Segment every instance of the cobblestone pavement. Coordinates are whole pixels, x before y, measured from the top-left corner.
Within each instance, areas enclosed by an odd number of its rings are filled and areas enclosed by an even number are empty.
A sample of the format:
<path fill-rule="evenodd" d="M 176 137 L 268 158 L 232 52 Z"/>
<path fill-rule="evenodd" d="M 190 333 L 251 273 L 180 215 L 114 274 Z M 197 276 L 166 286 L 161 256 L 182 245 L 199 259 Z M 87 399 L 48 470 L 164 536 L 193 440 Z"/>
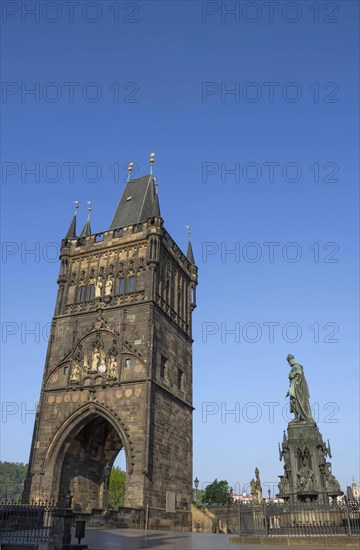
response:
<path fill-rule="evenodd" d="M 89 545 L 89 550 L 124 550 L 147 549 L 145 548 L 164 550 L 253 550 L 267 549 L 278 550 L 301 548 L 302 547 L 279 546 L 272 544 L 268 546 L 264 544 L 260 545 L 247 545 L 229 544 L 229 540 L 233 535 L 218 534 L 173 532 L 159 531 L 148 531 L 146 536 L 142 530 L 122 529 L 103 530 L 99 529 L 86 529 L 86 538 L 81 542 Z M 332 547 L 332 550 L 344 550 L 341 548 Z M 317 546 L 315 550 L 322 550 L 322 546 Z M 312 548 L 307 546 L 306 549 L 309 550 Z"/>

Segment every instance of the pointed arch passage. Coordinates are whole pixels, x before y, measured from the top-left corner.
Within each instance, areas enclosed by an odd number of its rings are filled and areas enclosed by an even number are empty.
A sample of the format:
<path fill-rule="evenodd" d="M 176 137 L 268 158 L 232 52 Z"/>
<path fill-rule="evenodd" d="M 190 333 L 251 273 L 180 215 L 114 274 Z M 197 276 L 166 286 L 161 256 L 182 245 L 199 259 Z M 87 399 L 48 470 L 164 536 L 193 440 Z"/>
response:
<path fill-rule="evenodd" d="M 124 448 L 127 465 L 127 474 L 131 474 L 131 466 L 132 460 L 129 456 L 126 436 L 117 420 L 101 407 L 90 404 L 70 417 L 66 423 L 59 429 L 49 448 L 44 466 L 45 471 L 52 471 L 52 498 L 61 503 L 65 502 L 66 495 L 71 494 L 72 498 L 72 505 L 75 510 L 91 510 L 95 508 L 107 508 L 109 476 L 112 466 L 119 452 Z"/>

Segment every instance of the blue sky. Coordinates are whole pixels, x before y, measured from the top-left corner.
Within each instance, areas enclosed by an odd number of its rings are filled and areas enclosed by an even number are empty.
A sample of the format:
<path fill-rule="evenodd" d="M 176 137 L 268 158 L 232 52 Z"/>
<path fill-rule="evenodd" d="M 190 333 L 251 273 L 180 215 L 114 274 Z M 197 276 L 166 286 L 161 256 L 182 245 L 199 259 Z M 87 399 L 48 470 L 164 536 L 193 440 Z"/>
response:
<path fill-rule="evenodd" d="M 28 461 L 34 416 L 31 412 L 38 399 L 46 351 L 47 326 L 53 314 L 58 269 L 56 245 L 65 234 L 73 212 L 73 200 L 80 200 L 79 221 L 86 221 L 86 201 L 92 200 L 92 231 L 108 228 L 124 185 L 126 163 L 133 160 L 139 176 L 148 172 L 148 153 L 156 152 L 155 174 L 158 178 L 161 209 L 167 230 L 185 250 L 187 224 L 191 224 L 194 252 L 199 268 L 198 305 L 194 315 L 194 471 L 201 484 L 223 477 L 238 490 L 249 482 L 257 465 L 264 485 L 275 487 L 283 466 L 278 462 L 277 445 L 288 422 L 282 413 L 288 384 L 286 354 L 293 353 L 304 366 L 321 433 L 332 442 L 333 470 L 343 487 L 359 475 L 358 222 L 358 2 L 280 2 L 271 15 L 263 2 L 200 2 L 80 2 L 71 13 L 64 2 L 41 3 L 35 16 L 25 11 L 35 3 L 6 2 L 2 7 L 2 282 L 2 460 Z"/>

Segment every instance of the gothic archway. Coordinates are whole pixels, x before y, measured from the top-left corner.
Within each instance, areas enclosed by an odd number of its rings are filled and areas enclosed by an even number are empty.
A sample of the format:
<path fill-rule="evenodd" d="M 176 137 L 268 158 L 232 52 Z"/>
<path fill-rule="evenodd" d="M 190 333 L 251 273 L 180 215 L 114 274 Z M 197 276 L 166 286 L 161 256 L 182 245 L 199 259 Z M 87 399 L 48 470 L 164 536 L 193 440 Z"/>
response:
<path fill-rule="evenodd" d="M 90 404 L 69 419 L 68 423 L 59 430 L 50 446 L 45 464 L 53 471 L 52 488 L 52 498 L 61 503 L 65 504 L 66 495 L 70 493 L 72 497 L 72 505 L 75 510 L 87 510 L 106 507 L 108 496 L 108 482 L 111 469 L 117 455 L 124 448 L 127 463 L 128 462 L 126 438 L 116 420 L 100 408 Z"/>

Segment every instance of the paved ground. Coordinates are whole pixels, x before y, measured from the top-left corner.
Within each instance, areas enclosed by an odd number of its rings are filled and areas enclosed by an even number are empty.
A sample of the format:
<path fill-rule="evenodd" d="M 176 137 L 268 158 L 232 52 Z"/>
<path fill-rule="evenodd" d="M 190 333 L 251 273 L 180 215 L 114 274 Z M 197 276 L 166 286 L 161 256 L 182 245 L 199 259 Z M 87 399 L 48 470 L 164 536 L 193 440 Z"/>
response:
<path fill-rule="evenodd" d="M 257 550 L 270 548 L 271 550 L 275 550 L 296 549 L 289 546 L 243 545 L 229 544 L 229 540 L 233 535 L 172 532 L 160 531 L 148 531 L 146 536 L 142 530 L 122 529 L 114 529 L 110 530 L 92 529 L 86 529 L 86 538 L 81 542 L 89 545 L 89 550 L 124 550 L 147 549 L 145 548 L 164 550 L 234 550 L 238 549 L 245 550 Z M 339 548 L 332 547 L 332 550 L 343 550 L 340 546 Z M 315 550 L 321 550 L 321 546 L 317 546 Z M 296 550 L 300 550 L 297 545 Z M 305 547 L 309 550 L 311 547 Z"/>

